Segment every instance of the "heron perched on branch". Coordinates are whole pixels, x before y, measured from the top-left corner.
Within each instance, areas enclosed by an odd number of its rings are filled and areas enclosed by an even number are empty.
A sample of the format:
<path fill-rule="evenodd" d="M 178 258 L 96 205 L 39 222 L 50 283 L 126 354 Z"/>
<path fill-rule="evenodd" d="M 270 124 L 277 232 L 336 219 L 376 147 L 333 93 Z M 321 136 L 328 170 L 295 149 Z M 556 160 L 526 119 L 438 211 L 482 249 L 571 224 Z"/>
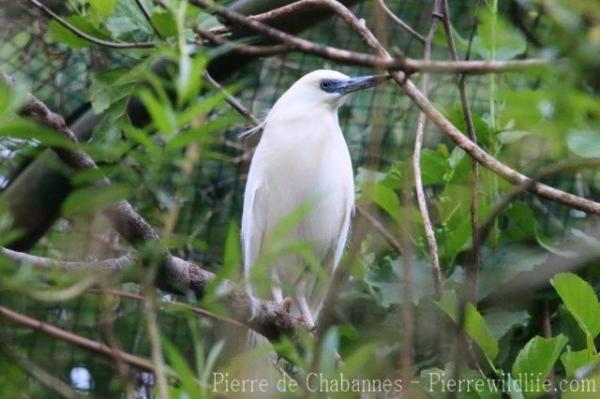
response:
<path fill-rule="evenodd" d="M 286 297 L 293 300 L 292 312 L 300 316 L 310 327 L 314 325 L 326 293 L 327 283 L 319 275 L 324 271 L 330 275 L 340 261 L 350 228 L 350 221 L 354 206 L 354 187 L 352 166 L 348 148 L 339 125 L 337 110 L 353 92 L 374 86 L 389 78 L 381 75 L 352 78 L 333 70 L 318 70 L 307 74 L 293 84 L 278 100 L 265 119 L 262 137 L 252 160 L 245 190 L 242 224 L 242 237 L 245 274 L 249 291 L 255 295 L 270 295 L 274 301 L 282 302 Z M 281 240 L 308 244 L 309 250 L 266 259 L 269 245 Z M 252 274 L 252 270 L 269 273 L 270 286 L 261 293 Z M 311 268 L 311 261 L 321 269 Z M 266 267 L 256 269 L 261 262 Z M 294 225 L 280 228 L 285 223 Z"/>

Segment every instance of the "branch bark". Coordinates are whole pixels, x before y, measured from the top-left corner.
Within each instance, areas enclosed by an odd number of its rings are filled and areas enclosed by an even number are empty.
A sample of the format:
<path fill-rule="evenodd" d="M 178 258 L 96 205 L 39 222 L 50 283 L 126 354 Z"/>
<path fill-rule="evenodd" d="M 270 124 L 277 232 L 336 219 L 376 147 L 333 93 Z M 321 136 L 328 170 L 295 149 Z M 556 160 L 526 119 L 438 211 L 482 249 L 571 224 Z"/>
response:
<path fill-rule="evenodd" d="M 479 192 L 479 164 L 471 159 L 471 202 L 470 211 L 473 247 L 472 265 L 467 270 L 467 280 L 469 295 L 473 300 L 477 297 L 478 276 L 482 265 L 481 242 L 477 240 L 479 228 L 478 212 L 479 208 L 478 200 Z M 477 144 L 477 136 L 468 99 L 466 92 L 466 75 L 459 75 L 457 82 L 461 104 L 469 138 L 473 143 Z M 441 12 L 443 24 L 448 45 L 453 60 L 459 60 L 458 52 L 456 46 L 450 18 L 450 13 L 448 0 L 442 0 L 442 8 Z M 469 45 L 466 57 L 468 59 L 477 24 L 475 21 L 469 40 Z"/>
<path fill-rule="evenodd" d="M 421 164 L 421 153 L 425 132 L 425 128 L 427 120 L 424 112 L 420 112 L 418 117 L 415 135 L 415 143 L 412 161 L 415 183 L 415 189 L 419 208 L 422 218 L 432 264 L 432 270 L 434 285 L 434 290 L 436 298 L 441 298 L 442 280 L 442 273 L 440 265 L 438 247 L 430 217 L 422 181 Z M 431 27 L 425 39 L 424 48 L 424 61 L 430 60 L 432 42 L 439 24 L 439 20 L 435 15 L 439 13 L 440 5 L 440 0 L 436 0 L 433 7 Z M 426 72 L 422 77 L 421 90 L 427 97 L 429 90 L 429 76 Z"/>
<path fill-rule="evenodd" d="M 243 26 L 292 46 L 302 51 L 319 55 L 329 59 L 388 69 L 396 82 L 421 110 L 456 144 L 482 165 L 514 184 L 520 184 L 531 179 L 499 161 L 468 138 L 445 117 L 425 96 L 408 77 L 413 70 L 409 67 L 404 70 L 393 70 L 396 62 L 368 28 L 346 7 L 336 0 L 301 0 L 284 8 L 289 12 L 304 3 L 326 5 L 342 18 L 345 22 L 361 36 L 368 46 L 374 50 L 376 56 L 355 53 L 316 44 L 289 34 L 216 5 L 206 0 L 191 0 L 191 3 L 209 10 L 235 24 L 239 24 Z M 439 72 L 442 65 L 442 70 L 451 70 L 457 73 L 490 72 L 506 71 L 505 67 L 516 66 L 515 62 L 492 61 L 426 62 L 418 61 L 422 72 Z M 532 191 L 545 198 L 586 212 L 600 214 L 600 203 L 571 194 L 541 183 L 536 183 L 531 186 Z M 518 65 L 536 66 L 547 64 L 547 60 L 528 60 Z"/>
<path fill-rule="evenodd" d="M 375 55 L 367 54 L 319 44 L 287 33 L 266 24 L 255 18 L 249 18 L 215 4 L 209 0 L 189 0 L 193 4 L 208 10 L 230 22 L 258 32 L 275 40 L 286 44 L 299 51 L 313 54 L 343 63 L 393 71 L 400 70 L 409 75 L 416 72 L 449 73 L 463 73 L 474 74 L 506 72 L 548 65 L 550 60 L 542 59 L 536 59 L 509 61 L 438 61 L 420 60 L 404 57 L 397 59 L 392 58 L 388 53 Z M 327 6 L 335 12 L 348 23 L 356 24 L 350 20 L 357 18 L 342 4 L 334 0 L 301 0 L 272 11 L 278 15 L 291 15 L 309 6 Z"/>
<path fill-rule="evenodd" d="M 154 369 L 151 363 L 146 360 L 122 351 L 119 351 L 104 344 L 66 331 L 50 324 L 34 319 L 3 306 L 0 306 L 0 316 L 24 326 L 35 330 L 40 331 L 53 337 L 80 347 L 111 358 L 118 356 L 126 363 L 139 369 L 149 372 L 154 373 Z"/>

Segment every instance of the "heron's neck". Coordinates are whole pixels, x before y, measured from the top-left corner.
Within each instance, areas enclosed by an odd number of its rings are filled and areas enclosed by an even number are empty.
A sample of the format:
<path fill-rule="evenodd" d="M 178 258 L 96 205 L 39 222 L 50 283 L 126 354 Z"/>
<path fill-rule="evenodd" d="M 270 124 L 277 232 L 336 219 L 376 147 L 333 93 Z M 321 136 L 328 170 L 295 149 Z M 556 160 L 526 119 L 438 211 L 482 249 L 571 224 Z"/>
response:
<path fill-rule="evenodd" d="M 307 122 L 312 121 L 326 123 L 332 123 L 339 124 L 338 117 L 338 107 L 331 104 L 324 103 L 321 101 L 301 100 L 303 101 L 278 101 L 269 114 L 269 119 L 273 120 L 293 122 L 294 121 L 302 121 Z"/>

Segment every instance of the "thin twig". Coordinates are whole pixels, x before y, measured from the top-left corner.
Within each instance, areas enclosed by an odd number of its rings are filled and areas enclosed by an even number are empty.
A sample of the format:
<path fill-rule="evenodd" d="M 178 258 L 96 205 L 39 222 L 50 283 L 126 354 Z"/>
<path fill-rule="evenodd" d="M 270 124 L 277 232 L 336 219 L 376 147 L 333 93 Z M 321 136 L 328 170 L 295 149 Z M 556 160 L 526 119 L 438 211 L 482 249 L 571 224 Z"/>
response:
<path fill-rule="evenodd" d="M 424 37 L 416 31 L 409 25 L 401 19 L 395 14 L 391 11 L 385 2 L 385 0 L 378 0 L 378 4 L 384 11 L 388 16 L 391 19 L 397 24 L 404 30 L 410 34 L 420 42 L 425 45 L 426 41 Z"/>
<path fill-rule="evenodd" d="M 24 326 L 35 330 L 40 331 L 53 337 L 80 347 L 114 359 L 116 350 L 104 344 L 69 332 L 47 323 L 34 319 L 3 306 L 0 306 L 0 316 Z M 149 372 L 154 373 L 154 368 L 150 362 L 146 360 L 119 350 L 119 356 L 125 363 L 142 370 Z"/>
<path fill-rule="evenodd" d="M 176 309 L 188 310 L 194 313 L 218 320 L 240 327 L 248 329 L 248 325 L 227 317 L 211 312 L 206 309 L 180 302 L 164 301 L 159 301 L 158 304 L 162 306 L 175 308 Z M 143 301 L 143 296 L 139 294 L 113 289 L 104 288 L 100 289 L 93 288 L 86 291 L 87 292 L 97 294 L 107 294 L 138 301 Z"/>
<path fill-rule="evenodd" d="M 38 0 L 27 0 L 32 4 L 43 12 L 52 19 L 56 21 L 65 28 L 77 36 L 83 39 L 100 46 L 118 49 L 152 48 L 156 46 L 156 42 L 136 42 L 130 43 L 109 41 L 95 37 L 79 29 L 61 17 L 41 2 Z"/>
<path fill-rule="evenodd" d="M 473 350 L 472 341 L 463 332 L 465 320 L 466 304 L 469 300 L 476 304 L 478 279 L 478 274 L 481 267 L 481 245 L 473 245 L 473 264 L 468 267 L 464 293 L 459 300 L 459 314 L 455 334 L 454 358 L 455 366 L 453 377 L 458 381 L 465 358 L 464 353 L 461 349 L 460 340 L 467 340 L 468 352 L 471 362 L 475 364 L 484 377 L 482 369 L 478 362 Z M 478 219 L 479 165 L 473 158 L 471 164 L 472 171 L 471 176 L 471 195 L 470 214 L 472 233 L 472 240 L 475 244 L 479 228 Z M 457 81 L 460 98 L 468 135 L 472 142 L 477 143 L 477 138 L 466 90 L 465 80 L 466 74 L 461 74 Z M 453 60 L 458 62 L 459 58 L 451 25 L 448 0 L 441 0 L 441 15 L 448 46 Z M 471 46 L 475 31 L 476 25 L 474 25 L 469 40 L 469 47 L 466 58 L 468 59 Z M 449 392 L 448 399 L 456 398 L 457 393 Z"/>
<path fill-rule="evenodd" d="M 575 170 L 587 168 L 600 168 L 600 159 L 583 159 L 581 160 L 564 160 L 545 167 L 536 175 L 532 179 L 517 186 L 509 193 L 490 211 L 478 230 L 473 246 L 481 246 L 487 238 L 494 224 L 497 217 L 518 197 L 526 191 L 530 189 L 533 184 L 538 184 L 539 180 L 570 170 Z"/>
<path fill-rule="evenodd" d="M 479 229 L 478 212 L 479 178 L 479 168 L 478 163 L 472 160 L 471 191 L 471 202 L 470 211 L 472 234 L 472 240 L 475 244 L 475 237 Z M 466 74 L 461 74 L 457 81 L 464 118 L 466 124 L 468 136 L 473 143 L 477 144 L 477 137 L 470 107 L 468 98 L 466 92 Z M 473 266 L 467 270 L 470 295 L 473 299 L 477 297 L 478 274 L 482 266 L 481 249 L 480 245 L 473 246 Z M 441 14 L 449 49 L 453 60 L 458 62 L 459 58 L 450 20 L 450 13 L 448 4 L 448 0 L 442 0 L 442 7 Z M 471 45 L 476 27 L 476 22 L 472 30 L 469 41 L 469 49 Z"/>
<path fill-rule="evenodd" d="M 223 93 L 228 104 L 236 111 L 250 121 L 256 126 L 260 125 L 261 121 L 248 110 L 237 98 L 232 95 L 223 87 L 206 71 L 204 71 L 204 76 L 205 80 L 211 84 L 214 88 Z"/>
<path fill-rule="evenodd" d="M 438 247 L 430 217 L 423 185 L 422 180 L 421 163 L 421 151 L 425 133 L 426 117 L 425 112 L 420 112 L 418 117 L 417 126 L 415 134 L 415 142 L 412 160 L 417 200 L 422 218 L 432 264 L 432 273 L 433 275 L 435 298 L 441 298 L 442 277 L 442 273 L 440 265 Z M 429 60 L 431 56 L 431 50 L 432 42 L 439 24 L 439 19 L 434 16 L 432 19 L 431 27 L 426 37 L 424 47 L 424 60 Z M 429 90 L 429 74 L 422 74 L 421 91 L 427 97 Z M 436 0 L 432 15 L 438 14 L 440 7 L 440 0 Z"/>
<path fill-rule="evenodd" d="M 218 45 L 226 46 L 239 53 L 254 56 L 261 56 L 266 57 L 281 54 L 293 50 L 293 47 L 285 44 L 267 45 L 261 46 L 249 45 L 235 42 L 215 34 L 210 31 L 199 27 L 195 27 L 194 31 L 200 39 L 196 39 L 199 44 L 204 44 L 203 39 Z"/>
<path fill-rule="evenodd" d="M 135 257 L 129 255 L 118 258 L 95 261 L 84 262 L 78 261 L 62 261 L 44 257 L 37 256 L 0 247 L 0 254 L 18 262 L 46 268 L 59 268 L 69 272 L 86 271 L 93 271 L 98 272 L 105 271 L 111 273 L 122 271 L 127 266 L 136 262 Z M 161 305 L 190 310 L 195 313 L 201 315 L 225 322 L 239 327 L 250 328 L 248 325 L 241 322 L 209 311 L 205 309 L 178 302 L 174 302 L 160 301 Z M 111 289 L 86 288 L 84 292 L 109 294 L 125 298 L 142 301 L 144 296 L 128 292 Z"/>
<path fill-rule="evenodd" d="M 161 39 L 163 39 L 162 35 L 161 34 L 156 27 L 152 21 L 151 16 L 149 12 L 145 6 L 142 0 L 135 0 L 136 3 L 138 7 L 157 36 Z"/>
<path fill-rule="evenodd" d="M 386 241 L 396 252 L 399 256 L 403 254 L 402 246 L 399 240 L 373 215 L 363 206 L 357 204 L 356 208 L 357 214 L 364 218 Z"/>
<path fill-rule="evenodd" d="M 44 257 L 29 254 L 12 250 L 4 247 L 0 247 L 0 254 L 19 262 L 47 268 L 59 268 L 68 271 L 96 271 L 117 272 L 122 270 L 128 265 L 134 263 L 134 258 L 130 256 L 123 256 L 118 258 L 108 259 L 97 261 L 62 261 Z"/>

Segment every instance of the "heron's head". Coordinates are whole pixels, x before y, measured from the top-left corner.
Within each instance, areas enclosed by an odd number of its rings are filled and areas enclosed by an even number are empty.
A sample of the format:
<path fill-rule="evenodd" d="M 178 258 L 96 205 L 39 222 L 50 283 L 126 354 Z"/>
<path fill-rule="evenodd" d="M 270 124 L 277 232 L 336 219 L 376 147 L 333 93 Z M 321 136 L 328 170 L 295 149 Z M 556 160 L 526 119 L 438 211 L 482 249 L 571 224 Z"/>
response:
<path fill-rule="evenodd" d="M 305 75 L 293 84 L 282 97 L 287 102 L 304 102 L 313 106 L 324 106 L 334 110 L 344 103 L 350 93 L 375 86 L 389 78 L 387 75 L 376 75 L 356 77 L 353 78 L 339 72 L 331 70 L 316 70 Z"/>

